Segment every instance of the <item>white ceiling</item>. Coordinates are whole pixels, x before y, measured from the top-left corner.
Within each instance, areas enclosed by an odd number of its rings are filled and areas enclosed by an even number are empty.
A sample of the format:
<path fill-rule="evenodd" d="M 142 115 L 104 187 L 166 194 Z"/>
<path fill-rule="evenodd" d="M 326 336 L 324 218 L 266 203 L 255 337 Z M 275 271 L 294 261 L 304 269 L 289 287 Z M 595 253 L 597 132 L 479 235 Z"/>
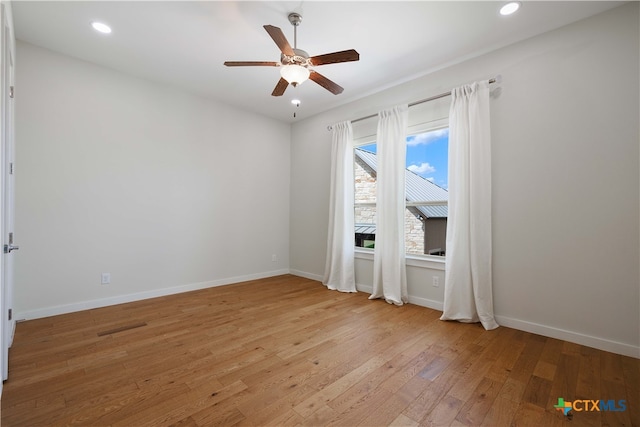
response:
<path fill-rule="evenodd" d="M 213 99 L 286 122 L 299 120 L 427 73 L 436 69 L 536 35 L 615 7 L 625 2 L 601 1 L 529 1 L 514 15 L 507 17 L 500 16 L 497 9 L 506 2 L 414 1 L 409 2 L 387 1 L 326 2 L 322 1 L 71 1 L 14 1 L 12 5 L 16 38 L 68 55 L 157 82 L 170 84 Z M 312 56 L 354 48 L 360 53 L 360 61 L 317 67 L 318 71 L 345 88 L 342 94 L 335 96 L 310 80 L 295 88 L 289 86 L 283 97 L 271 97 L 271 92 L 279 78 L 279 69 L 271 67 L 224 67 L 225 60 L 279 61 L 279 50 L 263 28 L 266 23 L 280 27 L 293 47 L 293 27 L 286 18 L 289 12 L 301 13 L 304 19 L 298 29 L 298 46 Z M 99 34 L 90 27 L 91 21 L 101 21 L 110 25 L 114 31 L 109 35 Z M 303 103 L 298 109 L 289 102 L 295 97 Z"/>

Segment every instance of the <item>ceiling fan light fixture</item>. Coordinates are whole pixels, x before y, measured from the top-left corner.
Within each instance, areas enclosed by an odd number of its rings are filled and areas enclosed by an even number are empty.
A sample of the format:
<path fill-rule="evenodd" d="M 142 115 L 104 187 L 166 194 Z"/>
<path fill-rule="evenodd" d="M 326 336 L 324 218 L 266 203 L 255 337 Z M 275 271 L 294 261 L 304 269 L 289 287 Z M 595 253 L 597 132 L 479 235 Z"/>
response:
<path fill-rule="evenodd" d="M 289 64 L 287 65 L 283 65 L 280 70 L 281 77 L 294 87 L 302 83 L 308 79 L 310 75 L 310 71 L 305 67 L 295 64 Z"/>

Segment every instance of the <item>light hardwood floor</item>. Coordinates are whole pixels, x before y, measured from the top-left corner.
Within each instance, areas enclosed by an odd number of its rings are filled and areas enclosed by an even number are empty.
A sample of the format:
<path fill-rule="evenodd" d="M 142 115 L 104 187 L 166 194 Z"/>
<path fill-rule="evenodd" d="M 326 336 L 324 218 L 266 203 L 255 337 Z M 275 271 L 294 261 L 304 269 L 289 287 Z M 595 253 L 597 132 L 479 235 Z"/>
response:
<path fill-rule="evenodd" d="M 4 385 L 1 414 L 3 426 L 73 425 L 98 426 L 334 425 L 339 426 L 418 425 L 639 426 L 640 390 L 640 360 L 503 327 L 487 332 L 479 326 L 440 321 L 437 311 L 413 305 L 398 307 L 367 299 L 368 294 L 346 294 L 327 290 L 319 282 L 288 275 L 19 323 L 10 353 L 10 378 Z M 567 401 L 582 399 L 626 400 L 627 411 L 574 412 L 572 421 L 553 408 L 560 396 Z"/>

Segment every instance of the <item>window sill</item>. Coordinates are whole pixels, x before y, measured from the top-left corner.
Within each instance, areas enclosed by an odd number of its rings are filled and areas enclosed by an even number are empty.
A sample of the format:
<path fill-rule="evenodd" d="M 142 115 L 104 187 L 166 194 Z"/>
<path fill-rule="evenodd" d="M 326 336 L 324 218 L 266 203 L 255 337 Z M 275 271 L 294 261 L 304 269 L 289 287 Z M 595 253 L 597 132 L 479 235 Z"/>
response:
<path fill-rule="evenodd" d="M 445 271 L 445 257 L 441 257 L 426 255 L 422 256 L 416 255 L 406 255 L 406 266 Z M 375 250 L 369 249 L 355 248 L 355 259 L 373 260 Z"/>

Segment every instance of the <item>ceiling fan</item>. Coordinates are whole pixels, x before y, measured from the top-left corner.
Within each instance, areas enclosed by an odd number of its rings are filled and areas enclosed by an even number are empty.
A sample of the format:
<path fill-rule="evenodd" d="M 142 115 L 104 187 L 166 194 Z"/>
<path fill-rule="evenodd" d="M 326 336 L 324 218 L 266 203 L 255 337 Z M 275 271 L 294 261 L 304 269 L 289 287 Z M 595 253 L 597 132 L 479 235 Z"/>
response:
<path fill-rule="evenodd" d="M 269 25 L 263 26 L 281 51 L 281 57 L 280 62 L 256 61 L 228 61 L 223 64 L 230 67 L 239 66 L 259 66 L 280 67 L 281 78 L 276 85 L 271 96 L 282 96 L 289 84 L 296 86 L 309 78 L 335 95 L 342 93 L 344 89 L 337 84 L 316 71 L 312 67 L 329 64 L 355 61 L 359 61 L 359 53 L 353 49 L 310 57 L 306 51 L 297 48 L 297 28 L 302 20 L 302 16 L 297 13 L 290 13 L 287 18 L 294 27 L 294 47 L 292 48 L 280 28 Z"/>

